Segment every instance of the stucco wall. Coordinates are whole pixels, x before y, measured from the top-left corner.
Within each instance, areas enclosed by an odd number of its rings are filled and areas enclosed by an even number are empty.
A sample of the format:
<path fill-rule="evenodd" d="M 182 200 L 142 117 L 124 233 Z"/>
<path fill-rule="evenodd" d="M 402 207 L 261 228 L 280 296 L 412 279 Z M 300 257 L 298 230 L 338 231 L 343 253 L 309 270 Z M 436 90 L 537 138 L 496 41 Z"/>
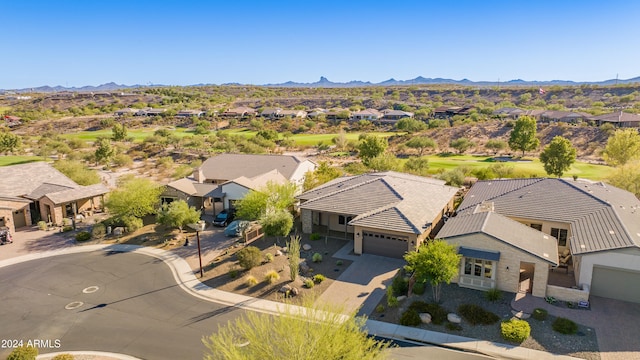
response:
<path fill-rule="evenodd" d="M 599 265 L 636 271 L 640 271 L 640 249 L 634 248 L 614 250 L 583 255 L 580 258 L 580 264 L 579 273 L 577 281 L 579 286 L 586 285 L 591 286 L 593 267 L 595 265 Z"/>
<path fill-rule="evenodd" d="M 226 209 L 230 208 L 230 201 L 237 201 L 243 199 L 244 197 L 250 190 L 247 188 L 238 184 L 232 182 L 222 185 L 222 190 L 225 194 L 224 201 L 224 208 Z"/>
<path fill-rule="evenodd" d="M 314 171 L 316 167 L 315 163 L 308 160 L 304 160 L 304 161 L 300 163 L 298 167 L 291 176 L 289 180 L 296 184 L 298 188 L 299 192 L 301 192 L 303 187 L 305 176 L 308 171 Z"/>
<path fill-rule="evenodd" d="M 496 267 L 496 287 L 501 290 L 511 292 L 518 292 L 519 288 L 520 274 L 520 262 L 534 263 L 535 265 L 532 294 L 539 297 L 544 297 L 546 293 L 549 269 L 549 263 L 543 260 L 484 234 L 473 234 L 450 238 L 444 240 L 449 243 L 461 246 L 485 250 L 500 252 L 500 257 Z"/>

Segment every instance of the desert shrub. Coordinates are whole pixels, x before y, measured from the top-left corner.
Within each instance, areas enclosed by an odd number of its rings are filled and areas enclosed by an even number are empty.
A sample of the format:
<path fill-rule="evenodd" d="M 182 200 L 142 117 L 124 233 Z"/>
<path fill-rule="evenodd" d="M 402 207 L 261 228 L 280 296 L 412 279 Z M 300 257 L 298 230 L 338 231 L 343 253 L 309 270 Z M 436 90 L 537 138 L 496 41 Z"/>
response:
<path fill-rule="evenodd" d="M 460 324 L 448 322 L 445 326 L 448 330 L 453 331 L 461 331 L 462 329 L 461 325 Z"/>
<path fill-rule="evenodd" d="M 321 262 L 322 260 L 322 255 L 319 253 L 314 253 L 312 257 L 312 261 L 315 263 Z"/>
<path fill-rule="evenodd" d="M 398 298 L 394 296 L 392 287 L 387 287 L 386 291 L 387 303 L 389 307 L 397 307 L 399 303 L 397 299 Z"/>
<path fill-rule="evenodd" d="M 280 276 L 277 271 L 273 270 L 269 270 L 265 275 L 265 280 L 268 284 L 272 284 L 279 280 L 280 278 Z"/>
<path fill-rule="evenodd" d="M 413 287 L 413 293 L 417 295 L 423 295 L 425 290 L 425 286 L 426 286 L 424 282 L 416 282 Z"/>
<path fill-rule="evenodd" d="M 274 255 L 271 253 L 266 253 L 265 256 L 265 261 L 268 263 L 272 262 L 274 258 Z"/>
<path fill-rule="evenodd" d="M 77 233 L 75 237 L 75 240 L 78 242 L 83 242 L 88 240 L 91 239 L 91 233 L 90 233 L 87 231 L 82 231 L 78 233 Z"/>
<path fill-rule="evenodd" d="M 502 337 L 506 340 L 516 343 L 521 343 L 529 337 L 531 329 L 529 323 L 523 320 L 518 319 L 514 319 L 516 318 L 501 322 L 501 331 Z"/>
<path fill-rule="evenodd" d="M 228 274 L 232 279 L 235 279 L 237 277 L 239 273 L 239 269 L 237 267 L 233 266 L 232 265 L 229 269 Z"/>
<path fill-rule="evenodd" d="M 343 261 L 341 260 L 337 260 L 336 262 L 336 266 L 341 266 L 343 265 Z"/>
<path fill-rule="evenodd" d="M 402 276 L 397 276 L 393 279 L 391 287 L 393 290 L 394 297 L 395 296 L 407 295 L 408 289 L 408 279 L 407 279 Z"/>
<path fill-rule="evenodd" d="M 406 326 L 416 326 L 420 325 L 421 321 L 419 314 L 416 310 L 409 308 L 401 315 L 400 320 L 400 324 Z"/>
<path fill-rule="evenodd" d="M 385 311 L 385 307 L 381 304 L 379 305 L 375 308 L 375 310 L 377 313 L 381 313 Z"/>
<path fill-rule="evenodd" d="M 37 225 L 39 229 L 45 231 L 43 230 L 47 230 L 47 223 L 44 221 L 39 221 L 37 224 Z"/>
<path fill-rule="evenodd" d="M 62 230 L 64 232 L 68 232 L 73 231 L 73 227 L 71 226 L 64 226 Z"/>
<path fill-rule="evenodd" d="M 321 283 L 327 278 L 323 275 L 321 274 L 317 274 L 313 276 L 313 281 L 316 283 Z"/>
<path fill-rule="evenodd" d="M 309 288 L 313 288 L 315 284 L 313 280 L 311 279 L 305 279 L 304 282 L 303 281 L 305 287 Z"/>
<path fill-rule="evenodd" d="M 577 332 L 578 328 L 577 324 L 574 322 L 566 318 L 560 317 L 553 322 L 552 326 L 553 330 L 562 334 L 574 334 Z"/>
<path fill-rule="evenodd" d="M 7 360 L 35 360 L 39 353 L 37 348 L 30 346 L 18 346 L 8 355 Z"/>
<path fill-rule="evenodd" d="M 68 226 L 72 226 L 73 223 L 71 219 L 69 218 L 64 218 L 62 219 L 63 221 L 63 226 L 68 227 Z"/>
<path fill-rule="evenodd" d="M 248 286 L 254 286 L 258 284 L 258 281 L 255 276 L 251 275 L 247 275 L 245 278 L 245 284 Z"/>
<path fill-rule="evenodd" d="M 134 232 L 139 229 L 143 227 L 143 220 L 139 218 L 132 216 L 127 216 L 122 218 L 122 220 L 128 232 Z"/>
<path fill-rule="evenodd" d="M 248 270 L 261 264 L 262 259 L 262 255 L 259 248 L 253 246 L 249 246 L 243 249 L 242 249 L 235 254 L 238 260 L 239 265 L 244 269 Z"/>
<path fill-rule="evenodd" d="M 458 307 L 458 311 L 464 319 L 473 325 L 488 325 L 496 323 L 499 319 L 498 315 L 488 311 L 479 306 L 475 304 L 463 304 Z"/>
<path fill-rule="evenodd" d="M 535 320 L 541 321 L 545 320 L 547 318 L 548 314 L 547 310 L 540 308 L 535 308 L 532 314 L 532 318 L 537 319 Z"/>
<path fill-rule="evenodd" d="M 321 235 L 317 233 L 313 233 L 310 235 L 310 239 L 311 241 L 315 241 L 320 240 L 321 236 Z"/>
<path fill-rule="evenodd" d="M 103 239 L 106 234 L 106 226 L 102 223 L 98 223 L 93 226 L 91 230 L 91 234 L 92 238 L 97 239 Z"/>
<path fill-rule="evenodd" d="M 51 360 L 74 360 L 75 358 L 73 355 L 69 354 L 59 354 L 52 358 Z"/>
<path fill-rule="evenodd" d="M 495 302 L 501 299 L 503 294 L 501 293 L 503 292 L 496 288 L 493 288 L 486 291 L 485 294 L 486 299 L 491 302 Z"/>
<path fill-rule="evenodd" d="M 446 310 L 438 304 L 434 303 L 427 303 L 423 301 L 415 301 L 408 307 L 419 313 L 429 313 L 432 318 L 432 323 L 439 325 L 443 324 L 447 319 L 448 310 Z"/>

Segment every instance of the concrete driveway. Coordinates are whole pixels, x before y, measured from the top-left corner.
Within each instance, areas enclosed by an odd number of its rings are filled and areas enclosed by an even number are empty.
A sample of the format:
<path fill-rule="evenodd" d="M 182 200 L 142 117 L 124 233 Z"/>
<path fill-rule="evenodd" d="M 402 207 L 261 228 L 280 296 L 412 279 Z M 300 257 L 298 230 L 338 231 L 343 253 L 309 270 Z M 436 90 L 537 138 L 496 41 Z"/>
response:
<path fill-rule="evenodd" d="M 53 230 L 49 231 L 44 231 L 40 230 L 35 227 L 28 227 L 17 230 L 13 237 L 13 243 L 0 246 L 0 260 L 3 260 L 32 253 L 61 249 L 62 248 L 71 247 L 75 245 L 75 241 L 73 237 L 76 233 L 62 233 Z"/>
<path fill-rule="evenodd" d="M 373 255 L 365 254 L 359 256 L 348 254 L 353 248 L 352 240 L 333 256 L 335 257 L 350 260 L 354 262 L 315 300 L 321 304 L 328 303 L 343 307 L 349 311 L 358 310 L 358 315 L 368 315 L 372 313 L 379 302 L 385 295 L 387 286 L 391 284 L 393 278 L 401 267 L 405 265 L 405 261 L 401 259 L 396 259 Z"/>

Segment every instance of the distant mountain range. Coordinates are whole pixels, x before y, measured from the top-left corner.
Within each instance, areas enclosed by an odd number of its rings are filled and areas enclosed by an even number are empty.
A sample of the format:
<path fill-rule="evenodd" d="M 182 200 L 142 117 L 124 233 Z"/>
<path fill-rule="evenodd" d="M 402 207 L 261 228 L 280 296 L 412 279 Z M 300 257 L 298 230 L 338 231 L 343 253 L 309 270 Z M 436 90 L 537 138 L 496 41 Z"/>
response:
<path fill-rule="evenodd" d="M 426 78 L 421 76 L 408 80 L 397 80 L 392 78 L 378 83 L 374 83 L 367 81 L 332 82 L 322 75 L 319 81 L 311 83 L 302 83 L 290 81 L 278 84 L 266 84 L 257 86 L 274 87 L 287 87 L 294 88 L 298 87 L 315 88 L 333 88 L 354 87 L 377 86 L 425 85 L 446 84 L 451 84 L 469 86 L 544 86 L 559 85 L 563 86 L 580 85 L 586 84 L 591 85 L 601 85 L 605 86 L 619 84 L 640 83 L 640 76 L 629 79 L 612 79 L 603 81 L 591 82 L 577 82 L 566 80 L 536 81 L 527 81 L 519 79 L 504 82 L 492 81 L 472 81 L 467 79 L 457 80 L 441 78 Z M 111 82 L 105 84 L 94 86 L 73 87 L 53 86 L 44 86 L 32 88 L 5 90 L 0 89 L 0 93 L 13 92 L 17 93 L 34 92 L 40 92 L 44 93 L 68 91 L 77 92 L 90 92 L 113 91 L 125 89 L 151 87 L 161 87 L 166 85 L 155 84 L 147 85 L 122 85 Z M 252 84 L 226 83 L 221 86 L 235 86 L 250 85 Z M 199 84 L 190 86 L 201 86 L 214 85 L 216 84 Z"/>

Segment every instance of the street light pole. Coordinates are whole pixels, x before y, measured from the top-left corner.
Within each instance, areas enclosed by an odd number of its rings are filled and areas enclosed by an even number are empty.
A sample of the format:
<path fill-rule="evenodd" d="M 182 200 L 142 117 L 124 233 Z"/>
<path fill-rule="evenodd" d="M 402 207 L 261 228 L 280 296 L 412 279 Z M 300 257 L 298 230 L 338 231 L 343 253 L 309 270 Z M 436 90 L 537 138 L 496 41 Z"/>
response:
<path fill-rule="evenodd" d="M 197 243 L 198 251 L 199 263 L 200 269 L 200 273 L 202 279 L 203 276 L 203 270 L 201 252 L 200 239 L 199 234 L 199 230 L 196 230 Z"/>

